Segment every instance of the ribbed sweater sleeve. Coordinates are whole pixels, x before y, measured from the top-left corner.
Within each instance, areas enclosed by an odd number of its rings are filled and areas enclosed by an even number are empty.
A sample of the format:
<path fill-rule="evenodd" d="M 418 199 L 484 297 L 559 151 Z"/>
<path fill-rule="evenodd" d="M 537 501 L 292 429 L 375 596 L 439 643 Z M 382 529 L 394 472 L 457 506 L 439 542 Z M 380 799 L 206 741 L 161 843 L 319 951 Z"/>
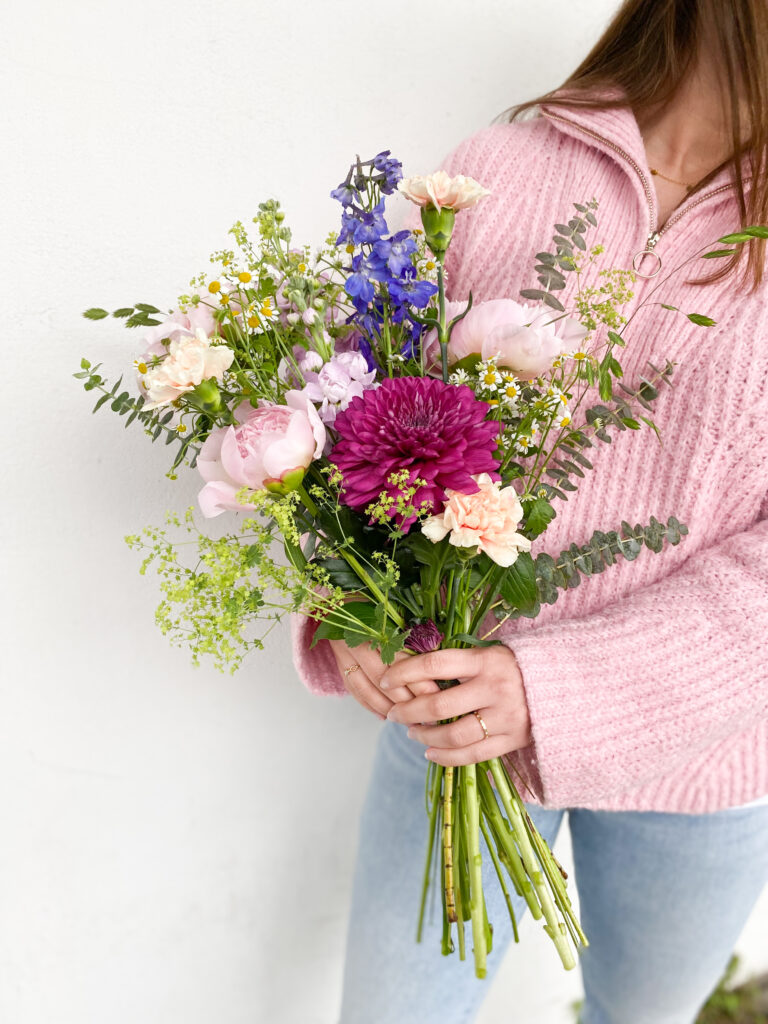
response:
<path fill-rule="evenodd" d="M 567 619 L 504 639 L 516 655 L 523 677 L 532 725 L 533 747 L 523 754 L 523 764 L 538 798 L 550 806 L 583 806 L 657 782 L 742 734 L 752 733 L 768 714 L 768 499 L 763 506 L 763 519 L 752 527 L 698 553 L 669 576 L 620 600 L 599 613 Z"/>

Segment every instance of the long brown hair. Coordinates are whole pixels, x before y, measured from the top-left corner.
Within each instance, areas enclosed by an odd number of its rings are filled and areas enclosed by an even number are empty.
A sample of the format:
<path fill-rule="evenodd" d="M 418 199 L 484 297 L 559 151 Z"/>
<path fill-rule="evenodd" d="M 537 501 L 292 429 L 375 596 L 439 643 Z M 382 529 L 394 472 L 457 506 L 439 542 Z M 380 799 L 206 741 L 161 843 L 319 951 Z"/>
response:
<path fill-rule="evenodd" d="M 707 54 L 720 77 L 726 121 L 732 143 L 732 156 L 696 185 L 698 191 L 725 166 L 731 163 L 742 225 L 768 224 L 768 0 L 625 0 L 593 49 L 559 89 L 506 111 L 509 121 L 538 104 L 591 108 L 603 108 L 629 105 L 639 117 L 671 99 L 692 67 L 705 37 Z M 765 241 L 753 240 L 707 281 L 719 278 L 735 269 L 747 252 L 744 280 L 758 286 L 764 273 Z M 749 166 L 753 176 L 749 191 L 745 190 L 744 167 Z M 601 91 L 618 87 L 616 99 L 600 98 Z M 748 124 L 742 113 L 748 111 Z"/>

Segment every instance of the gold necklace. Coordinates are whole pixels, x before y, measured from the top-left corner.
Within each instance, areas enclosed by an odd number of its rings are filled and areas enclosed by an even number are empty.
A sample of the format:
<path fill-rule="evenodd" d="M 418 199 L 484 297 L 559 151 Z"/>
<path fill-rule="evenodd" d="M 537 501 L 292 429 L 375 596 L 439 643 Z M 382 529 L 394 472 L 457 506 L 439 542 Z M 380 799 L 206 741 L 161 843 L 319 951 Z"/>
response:
<path fill-rule="evenodd" d="M 650 167 L 650 171 L 653 176 L 657 176 L 669 182 L 685 188 L 687 192 L 692 192 L 696 185 L 674 179 L 664 174 L 657 169 Z"/>

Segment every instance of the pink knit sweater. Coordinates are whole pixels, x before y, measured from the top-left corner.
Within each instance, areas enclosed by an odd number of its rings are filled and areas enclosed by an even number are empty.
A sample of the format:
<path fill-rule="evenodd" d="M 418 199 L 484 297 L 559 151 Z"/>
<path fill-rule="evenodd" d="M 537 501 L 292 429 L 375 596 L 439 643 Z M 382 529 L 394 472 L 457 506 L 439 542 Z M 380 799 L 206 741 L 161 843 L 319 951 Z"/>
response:
<path fill-rule="evenodd" d="M 660 556 L 645 550 L 635 562 L 620 564 L 564 593 L 534 621 L 521 620 L 504 627 L 502 640 L 514 650 L 522 672 L 532 723 L 533 745 L 513 756 L 538 799 L 548 806 L 697 813 L 747 803 L 768 791 L 768 286 L 751 295 L 732 278 L 696 288 L 679 272 L 656 293 L 659 301 L 714 317 L 718 326 L 706 330 L 654 305 L 633 323 L 621 359 L 627 382 L 642 374 L 647 362 L 676 361 L 675 390 L 663 389 L 653 414 L 663 436 L 663 447 L 650 430 L 614 434 L 614 442 L 589 451 L 594 467 L 568 502 L 556 502 L 557 517 L 537 546 L 553 554 L 572 543 L 584 544 L 595 530 L 675 515 L 689 526 L 689 537 Z M 598 226 L 589 237 L 606 245 L 606 265 L 627 266 L 657 228 L 654 190 L 638 125 L 629 109 L 595 111 L 551 110 L 529 122 L 491 126 L 461 143 L 444 166 L 451 172 L 472 175 L 493 192 L 472 212 L 460 213 L 447 265 L 451 298 L 518 298 L 521 287 L 536 287 L 532 255 L 551 246 L 554 222 L 569 219 L 574 201 L 598 198 Z M 688 200 L 665 223 L 655 248 L 664 265 L 656 280 L 636 281 L 637 302 L 646 296 L 668 269 L 739 224 L 739 214 L 727 171 Z M 302 679 L 315 694 L 342 694 L 344 689 L 327 641 L 309 650 L 314 624 L 297 617 L 294 623 L 295 664 Z"/>

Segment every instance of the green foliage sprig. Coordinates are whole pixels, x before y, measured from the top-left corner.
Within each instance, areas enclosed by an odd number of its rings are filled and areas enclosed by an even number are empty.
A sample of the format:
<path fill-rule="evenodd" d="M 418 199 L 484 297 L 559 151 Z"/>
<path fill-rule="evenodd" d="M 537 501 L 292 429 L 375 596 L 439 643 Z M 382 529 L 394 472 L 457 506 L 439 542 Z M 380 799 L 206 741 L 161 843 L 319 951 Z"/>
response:
<path fill-rule="evenodd" d="M 665 524 L 652 516 L 649 525 L 622 523 L 619 531 L 595 531 L 587 544 L 580 546 L 573 544 L 554 558 L 544 553 L 539 554 L 534 561 L 537 584 L 541 603 L 554 604 L 561 590 L 572 589 L 579 585 L 582 576 L 587 578 L 602 572 L 622 558 L 627 561 L 634 561 L 645 547 L 655 553 L 661 553 L 665 543 L 676 546 L 688 532 L 688 528 L 674 517 L 670 517 Z"/>
<path fill-rule="evenodd" d="M 112 411 L 121 416 L 127 416 L 125 423 L 126 429 L 137 419 L 144 427 L 146 433 L 154 443 L 163 435 L 166 446 L 176 442 L 178 448 L 171 469 L 171 475 L 187 458 L 191 468 L 195 466 L 200 449 L 195 440 L 204 440 L 210 429 L 210 420 L 202 415 L 195 426 L 188 434 L 170 425 L 175 410 L 166 406 L 149 410 L 144 409 L 145 401 L 143 394 L 133 398 L 127 390 L 120 391 L 123 375 L 110 387 L 108 381 L 98 373 L 101 364 L 92 365 L 87 359 L 81 359 L 81 370 L 72 376 L 82 380 L 85 391 L 96 391 L 101 393 L 94 406 L 92 414 L 108 404 Z"/>
<path fill-rule="evenodd" d="M 584 235 L 590 226 L 597 226 L 597 220 L 594 212 L 599 206 L 594 198 L 585 203 L 573 203 L 577 214 L 566 223 L 555 224 L 556 233 L 553 238 L 555 253 L 545 251 L 537 253 L 535 268 L 540 288 L 527 288 L 520 291 L 521 296 L 528 299 L 544 302 L 554 310 L 564 312 L 565 308 L 558 298 L 552 293 L 564 289 L 567 283 L 564 274 L 576 270 L 578 266 L 575 249 L 586 251 L 587 247 Z"/>

